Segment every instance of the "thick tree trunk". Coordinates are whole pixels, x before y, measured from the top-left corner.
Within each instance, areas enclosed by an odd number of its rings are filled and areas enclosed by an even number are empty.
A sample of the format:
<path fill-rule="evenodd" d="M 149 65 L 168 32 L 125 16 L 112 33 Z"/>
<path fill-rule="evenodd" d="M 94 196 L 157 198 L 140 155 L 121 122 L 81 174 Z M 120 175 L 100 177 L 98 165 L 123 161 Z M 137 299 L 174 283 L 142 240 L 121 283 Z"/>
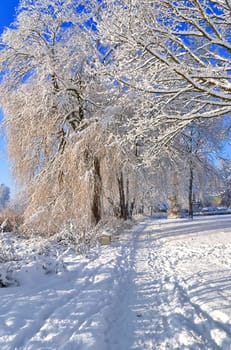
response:
<path fill-rule="evenodd" d="M 92 223 L 96 225 L 101 219 L 101 201 L 102 183 L 100 171 L 100 163 L 98 158 L 96 157 L 95 156 L 93 163 L 94 168 L 93 169 L 93 200 L 91 209 L 92 213 Z"/>
<path fill-rule="evenodd" d="M 119 200 L 120 218 L 127 220 L 128 216 L 128 210 L 126 201 L 125 196 L 124 182 L 123 175 L 122 171 L 121 170 L 120 176 L 117 178 L 119 191 Z"/>

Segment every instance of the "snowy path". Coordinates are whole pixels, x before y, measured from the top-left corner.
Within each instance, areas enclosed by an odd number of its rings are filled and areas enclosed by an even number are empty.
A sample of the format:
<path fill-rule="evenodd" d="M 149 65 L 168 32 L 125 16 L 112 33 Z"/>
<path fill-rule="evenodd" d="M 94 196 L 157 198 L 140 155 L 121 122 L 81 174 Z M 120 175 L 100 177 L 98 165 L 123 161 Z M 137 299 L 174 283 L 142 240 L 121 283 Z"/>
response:
<path fill-rule="evenodd" d="M 197 218 L 193 221 L 183 220 L 156 220 L 146 219 L 131 231 L 121 233 L 120 238 L 110 246 L 102 247 L 100 255 L 87 258 L 78 257 L 69 251 L 64 257 L 66 268 L 55 274 L 47 274 L 40 268 L 39 257 L 28 260 L 14 276 L 20 283 L 19 287 L 0 288 L 1 303 L 0 308 L 0 350 L 35 350 L 39 349 L 86 350 L 163 350 L 167 349 L 190 350 L 202 350 L 231 349 L 231 216 Z"/>

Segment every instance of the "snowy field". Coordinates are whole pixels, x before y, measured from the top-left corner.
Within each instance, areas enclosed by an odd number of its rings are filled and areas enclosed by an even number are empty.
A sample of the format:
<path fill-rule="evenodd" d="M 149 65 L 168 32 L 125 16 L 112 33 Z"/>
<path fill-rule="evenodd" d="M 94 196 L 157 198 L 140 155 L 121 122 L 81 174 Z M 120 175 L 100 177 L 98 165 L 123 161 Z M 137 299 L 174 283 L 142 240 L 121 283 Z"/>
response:
<path fill-rule="evenodd" d="M 126 230 L 114 238 L 110 246 L 103 246 L 83 257 L 79 255 L 72 249 L 67 249 L 63 245 L 37 239 L 25 240 L 6 233 L 1 234 L 1 278 L 3 283 L 13 283 L 8 288 L 0 288 L 0 350 L 60 349 L 64 350 L 153 350 L 157 349 L 198 350 L 231 349 L 231 215 L 195 218 L 192 222 L 186 219 L 176 220 L 157 220 L 145 219 L 131 230 Z"/>

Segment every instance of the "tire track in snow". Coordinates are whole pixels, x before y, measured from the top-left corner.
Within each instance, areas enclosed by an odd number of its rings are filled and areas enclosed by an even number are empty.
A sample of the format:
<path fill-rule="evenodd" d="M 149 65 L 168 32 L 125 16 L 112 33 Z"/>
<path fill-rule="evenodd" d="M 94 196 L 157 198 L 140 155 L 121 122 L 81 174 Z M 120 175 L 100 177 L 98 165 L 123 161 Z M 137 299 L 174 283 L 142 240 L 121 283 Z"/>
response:
<path fill-rule="evenodd" d="M 176 348 L 183 349 L 184 337 L 188 344 L 185 345 L 187 349 L 201 349 L 222 350 L 229 350 L 231 347 L 231 329 L 230 324 L 226 325 L 213 319 L 208 312 L 204 311 L 198 304 L 192 301 L 185 282 L 178 277 L 178 272 L 175 267 L 178 259 L 171 261 L 174 256 L 172 253 L 170 260 L 169 250 L 167 251 L 163 246 L 163 241 L 162 244 L 155 248 L 156 253 L 151 252 L 149 256 L 149 264 L 152 269 L 157 271 L 162 276 L 160 282 L 160 290 L 159 294 L 161 300 L 159 313 L 165 313 L 167 327 L 166 332 L 168 332 L 171 340 L 165 344 L 163 348 L 174 349 Z M 221 336 L 224 340 L 221 345 L 219 345 Z M 182 338 L 182 331 L 186 333 Z M 176 332 L 179 336 L 177 341 Z M 190 342 L 190 337 L 192 338 L 192 342 Z"/>
<path fill-rule="evenodd" d="M 20 329 L 13 343 L 13 348 L 22 349 L 29 349 L 28 345 L 32 339 L 36 336 L 44 326 L 49 319 L 51 319 L 54 314 L 60 309 L 62 309 L 69 304 L 76 298 L 76 294 L 82 290 L 90 282 L 91 276 L 87 277 L 83 283 L 82 279 L 83 277 L 79 276 L 80 283 L 78 289 L 72 285 L 70 290 L 68 291 L 66 295 L 58 297 L 57 291 L 45 290 L 40 293 L 41 301 L 41 306 L 42 304 L 41 310 L 36 310 L 39 312 L 35 315 L 38 320 L 30 320 L 30 325 L 24 328 L 24 327 Z M 45 303 L 43 304 L 42 299 Z M 62 290 L 59 291 L 62 293 Z M 55 301 L 52 300 L 55 299 Z"/>
<path fill-rule="evenodd" d="M 100 265 L 96 268 L 91 269 L 91 265 L 94 265 L 94 261 L 90 261 L 81 265 L 82 272 L 78 273 L 76 278 L 76 273 L 70 272 L 67 278 L 64 279 L 64 283 L 69 279 L 70 284 L 66 286 L 67 290 L 64 296 L 65 287 L 57 292 L 57 290 L 47 289 L 43 290 L 40 294 L 41 302 L 41 310 L 37 310 L 36 319 L 31 319 L 27 325 L 19 330 L 12 344 L 12 349 L 28 350 L 31 349 L 47 349 L 62 348 L 70 338 L 84 326 L 87 327 L 91 317 L 101 311 L 109 301 L 107 290 L 104 291 L 105 298 L 102 298 L 102 291 L 95 280 L 102 272 L 104 276 L 103 281 L 105 284 L 107 278 L 110 279 L 111 273 L 110 269 L 105 271 L 105 266 Z M 108 259 L 108 265 L 112 264 L 115 261 Z M 9 346 L 5 349 L 9 350 Z M 96 294 L 99 294 L 98 299 Z M 44 305 L 42 301 L 44 298 Z M 64 317 L 66 321 L 64 322 Z"/>

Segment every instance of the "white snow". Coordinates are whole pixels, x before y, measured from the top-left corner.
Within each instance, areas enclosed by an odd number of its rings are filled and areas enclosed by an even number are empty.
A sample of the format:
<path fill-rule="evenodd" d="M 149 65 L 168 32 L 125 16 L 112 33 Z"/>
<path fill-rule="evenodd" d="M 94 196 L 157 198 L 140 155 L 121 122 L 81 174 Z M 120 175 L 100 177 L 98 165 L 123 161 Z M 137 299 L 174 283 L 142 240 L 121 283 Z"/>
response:
<path fill-rule="evenodd" d="M 154 220 L 148 217 L 131 229 L 120 233 L 119 238 L 113 239 L 110 246 L 103 246 L 85 256 L 77 254 L 74 250 L 57 243 L 36 238 L 27 240 L 8 233 L 1 233 L 1 250 L 2 262 L 0 266 L 1 280 L 14 283 L 6 288 L 0 288 L 0 350 L 64 349 L 69 350 L 154 350 L 177 349 L 181 350 L 214 349 L 231 349 L 231 215 L 194 218 L 193 222 L 186 219 L 172 220 Z"/>

